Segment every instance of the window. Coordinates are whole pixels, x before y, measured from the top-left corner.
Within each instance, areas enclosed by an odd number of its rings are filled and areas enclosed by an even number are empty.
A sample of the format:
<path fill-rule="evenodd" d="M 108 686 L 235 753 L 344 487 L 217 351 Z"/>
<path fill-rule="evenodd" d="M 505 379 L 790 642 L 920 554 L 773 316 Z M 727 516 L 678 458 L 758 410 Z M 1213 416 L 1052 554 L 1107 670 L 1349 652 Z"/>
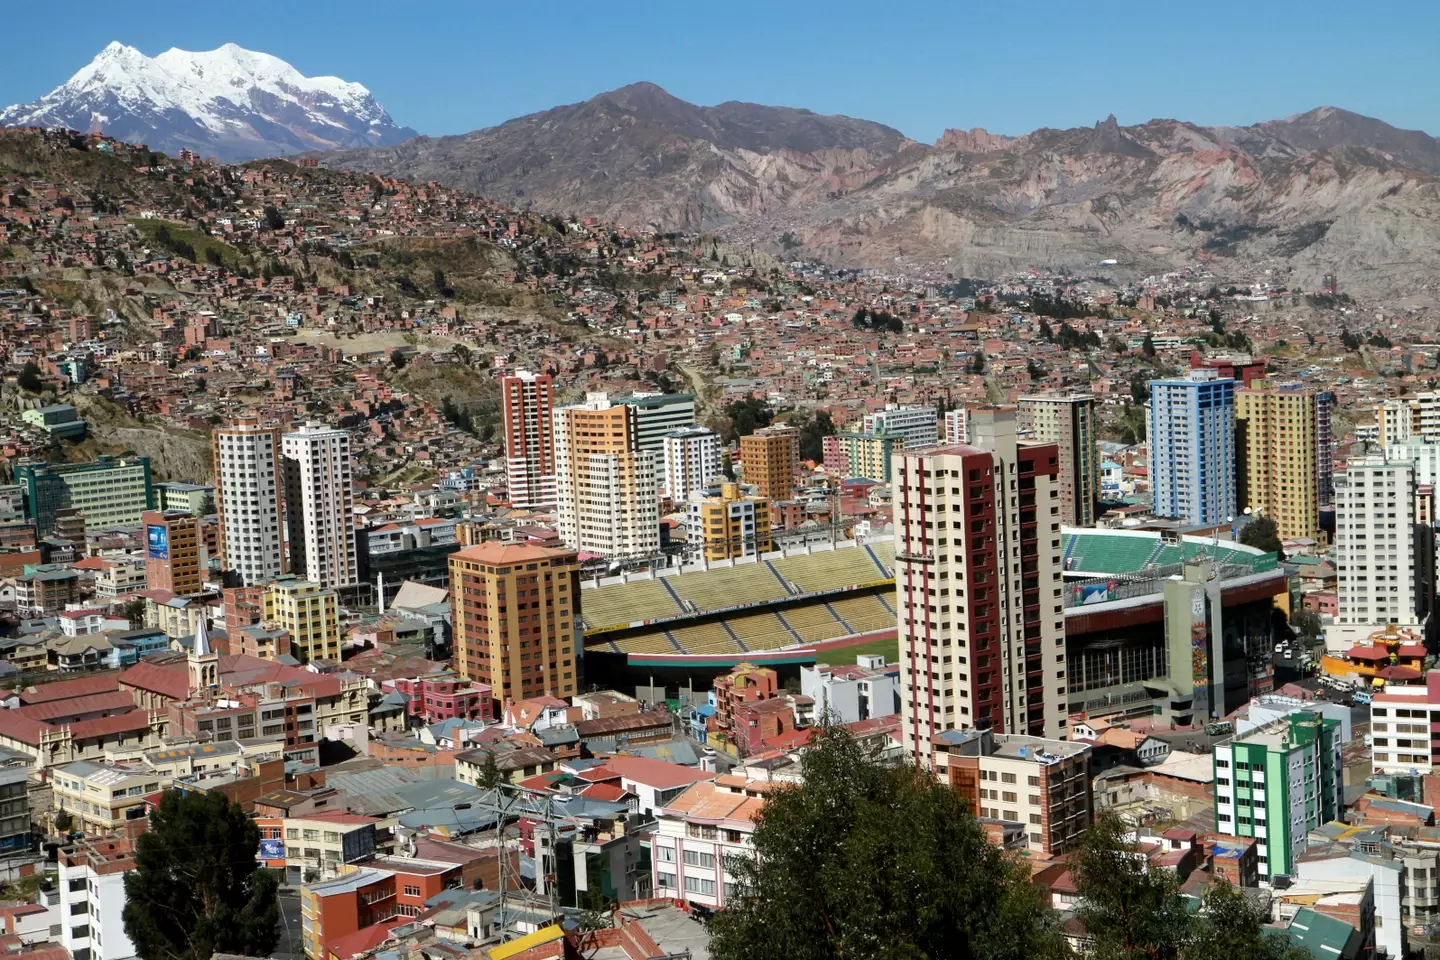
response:
<path fill-rule="evenodd" d="M 689 876 L 685 877 L 685 888 L 687 892 L 713 896 L 715 893 L 715 881 L 711 879 Z"/>
<path fill-rule="evenodd" d="M 684 850 L 684 863 L 688 866 L 692 866 L 713 869 L 715 862 L 714 854 L 690 850 Z"/>
<path fill-rule="evenodd" d="M 421 887 L 414 885 L 403 885 L 403 892 L 405 896 L 414 897 L 419 897 L 421 894 Z"/>
<path fill-rule="evenodd" d="M 657 872 L 656 877 L 656 881 L 657 887 L 674 889 L 676 885 L 675 874 L 668 872 Z"/>

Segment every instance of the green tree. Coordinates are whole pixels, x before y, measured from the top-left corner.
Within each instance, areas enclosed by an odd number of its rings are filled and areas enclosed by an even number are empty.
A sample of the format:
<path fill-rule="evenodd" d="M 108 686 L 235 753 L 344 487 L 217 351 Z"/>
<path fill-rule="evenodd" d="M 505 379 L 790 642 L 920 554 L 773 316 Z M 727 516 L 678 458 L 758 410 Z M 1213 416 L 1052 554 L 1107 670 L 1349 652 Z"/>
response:
<path fill-rule="evenodd" d="M 507 782 L 505 776 L 499 767 L 494 752 L 487 752 L 477 779 L 477 785 L 485 789 L 494 789 Z"/>
<path fill-rule="evenodd" d="M 1142 353 L 1148 358 L 1153 358 L 1158 354 L 1151 334 L 1147 332 L 1142 345 Z"/>
<path fill-rule="evenodd" d="M 1136 372 L 1131 375 L 1130 384 L 1132 400 L 1137 405 L 1147 404 L 1150 396 L 1149 382 L 1144 373 Z"/>
<path fill-rule="evenodd" d="M 1276 553 L 1282 561 L 1285 557 L 1276 522 L 1269 517 L 1255 516 L 1239 532 L 1239 543 L 1264 551 Z"/>
<path fill-rule="evenodd" d="M 151 815 L 149 830 L 137 839 L 134 868 L 124 876 L 126 903 L 123 913 L 124 928 L 141 960 L 207 960 L 217 952 L 253 956 L 267 956 L 278 943 L 277 877 L 257 864 L 260 830 L 238 805 L 231 804 L 223 794 L 169 791 Z"/>
<path fill-rule="evenodd" d="M 56 813 L 53 820 L 54 828 L 57 835 L 69 834 L 75 824 L 72 816 L 69 812 L 62 809 Z"/>
<path fill-rule="evenodd" d="M 1189 945 L 1185 951 L 1185 960 L 1314 960 L 1308 951 L 1291 945 L 1285 934 L 1266 932 L 1263 927 L 1263 918 L 1245 895 L 1226 881 L 1220 880 L 1212 885 L 1204 896 L 1200 913 L 1193 918 Z"/>
<path fill-rule="evenodd" d="M 728 421 L 728 429 L 722 438 L 726 443 L 734 442 L 740 437 L 754 433 L 756 429 L 771 425 L 775 414 L 766 400 L 753 397 L 743 397 L 725 405 L 723 412 L 724 421 Z"/>
<path fill-rule="evenodd" d="M 796 424 L 800 429 L 800 458 L 818 462 L 823 459 L 823 438 L 836 434 L 836 429 L 829 411 L 819 410 Z"/>
<path fill-rule="evenodd" d="M 278 231 L 284 228 L 285 224 L 285 220 L 277 208 L 271 205 L 266 205 L 263 210 L 263 218 L 265 223 L 268 228 L 274 231 Z"/>
<path fill-rule="evenodd" d="M 390 361 L 393 368 L 398 371 L 403 369 L 406 365 L 408 361 L 404 353 L 398 348 L 392 351 Z"/>
<path fill-rule="evenodd" d="M 433 280 L 435 292 L 441 295 L 446 295 L 448 288 L 445 274 L 441 268 L 435 267 L 433 271 Z"/>
<path fill-rule="evenodd" d="M 1066 952 L 1054 917 L 1028 882 L 1028 871 L 986 841 L 971 811 L 959 795 L 910 766 L 880 764 L 874 751 L 838 728 L 822 728 L 802 762 L 805 782 L 770 794 L 754 831 L 754 857 L 738 857 L 725 864 L 737 883 L 728 909 L 712 917 L 710 953 L 717 960 L 865 960 L 964 957 L 979 960 L 1027 960 L 1062 957 Z"/>
<path fill-rule="evenodd" d="M 1115 816 L 1103 816 L 1087 831 L 1080 848 L 1070 858 L 1070 869 L 1082 901 L 1075 915 L 1091 942 L 1093 960 L 1181 960 L 1190 929 L 1190 918 L 1174 871 L 1150 868 L 1148 861 L 1125 837 L 1127 827 Z"/>
<path fill-rule="evenodd" d="M 472 356 L 472 352 L 469 347 L 462 343 L 456 343 L 451 350 L 452 355 L 457 362 L 463 365 L 469 365 Z"/>
<path fill-rule="evenodd" d="M 1312 610 L 1297 607 L 1290 616 L 1290 624 L 1297 634 L 1307 642 L 1314 641 L 1319 635 L 1323 625 L 1319 614 Z"/>
<path fill-rule="evenodd" d="M 970 371 L 975 374 L 984 374 L 986 367 L 986 358 L 983 350 L 977 350 L 973 355 L 970 367 Z"/>
<path fill-rule="evenodd" d="M 39 393 L 43 391 L 44 385 L 40 377 L 40 370 L 33 361 L 26 361 L 17 378 L 17 382 L 20 388 L 31 393 Z"/>
<path fill-rule="evenodd" d="M 144 617 L 146 605 L 146 601 L 142 598 L 136 598 L 127 602 L 124 607 L 124 614 L 132 627 L 137 628 L 144 626 Z"/>

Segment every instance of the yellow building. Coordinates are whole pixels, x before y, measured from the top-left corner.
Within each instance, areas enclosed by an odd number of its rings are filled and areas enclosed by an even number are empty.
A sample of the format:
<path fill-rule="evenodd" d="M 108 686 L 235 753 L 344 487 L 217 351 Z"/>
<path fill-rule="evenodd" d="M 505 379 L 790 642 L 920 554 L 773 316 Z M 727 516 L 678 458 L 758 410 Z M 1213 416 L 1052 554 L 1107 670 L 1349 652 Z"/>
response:
<path fill-rule="evenodd" d="M 1331 395 L 1310 390 L 1298 384 L 1272 385 L 1269 381 L 1256 380 L 1250 389 L 1236 391 L 1237 442 L 1240 446 L 1239 510 L 1250 508 L 1275 521 L 1281 539 L 1315 537 L 1319 530 L 1319 505 L 1329 477 L 1329 405 Z"/>
<path fill-rule="evenodd" d="M 792 496 L 799 471 L 799 428 L 788 426 L 772 425 L 740 438 L 739 444 L 744 480 L 755 487 L 758 495 L 770 500 L 786 500 Z"/>
<path fill-rule="evenodd" d="M 466 679 L 490 685 L 494 700 L 501 704 L 547 695 L 564 698 L 576 695 L 579 688 L 577 646 L 580 597 L 578 556 L 576 552 L 492 541 L 451 554 L 449 563 L 455 666 Z"/>
<path fill-rule="evenodd" d="M 81 760 L 59 766 L 52 771 L 51 783 L 56 809 L 70 814 L 73 819 L 72 830 L 95 836 L 103 836 L 123 828 L 126 821 L 146 816 L 145 796 L 170 787 L 171 778 L 146 769 L 118 764 L 99 763 Z"/>
<path fill-rule="evenodd" d="M 340 662 L 342 634 L 339 623 L 338 597 L 334 590 L 323 588 L 312 582 L 286 577 L 268 584 L 265 590 L 265 621 L 289 632 L 292 639 L 292 654 L 302 661 L 325 659 Z"/>
<path fill-rule="evenodd" d="M 690 558 L 712 561 L 754 556 L 768 552 L 772 549 L 770 505 L 765 498 L 743 496 L 738 483 L 724 483 L 718 496 L 691 499 L 688 503 L 687 520 L 687 553 Z"/>

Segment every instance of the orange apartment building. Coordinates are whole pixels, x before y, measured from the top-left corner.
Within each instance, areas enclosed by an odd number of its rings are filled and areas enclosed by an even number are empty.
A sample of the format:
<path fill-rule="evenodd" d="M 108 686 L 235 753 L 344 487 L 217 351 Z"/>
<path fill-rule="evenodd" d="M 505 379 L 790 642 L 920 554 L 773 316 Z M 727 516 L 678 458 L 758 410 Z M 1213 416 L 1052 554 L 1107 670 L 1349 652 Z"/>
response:
<path fill-rule="evenodd" d="M 467 679 L 488 685 L 499 702 L 520 701 L 543 695 L 567 698 L 579 692 L 578 662 L 579 566 L 576 552 L 495 541 L 468 548 L 450 556 L 451 601 L 456 667 Z"/>
<path fill-rule="evenodd" d="M 200 592 L 204 581 L 200 548 L 201 538 L 198 519 L 182 511 L 146 511 L 141 515 L 146 534 L 146 568 L 147 590 L 166 589 L 179 596 L 189 596 Z"/>
<path fill-rule="evenodd" d="M 362 866 L 350 866 L 339 878 L 301 888 L 301 899 L 304 952 L 308 960 L 330 960 L 329 946 L 362 930 L 394 919 L 415 917 L 425 910 L 425 901 L 450 886 L 462 883 L 463 867 L 457 863 L 397 857 L 373 859 Z"/>
<path fill-rule="evenodd" d="M 792 495 L 799 470 L 800 430 L 794 427 L 776 425 L 763 428 L 750 435 L 739 438 L 744 482 L 754 485 L 758 496 L 771 500 L 787 500 Z"/>

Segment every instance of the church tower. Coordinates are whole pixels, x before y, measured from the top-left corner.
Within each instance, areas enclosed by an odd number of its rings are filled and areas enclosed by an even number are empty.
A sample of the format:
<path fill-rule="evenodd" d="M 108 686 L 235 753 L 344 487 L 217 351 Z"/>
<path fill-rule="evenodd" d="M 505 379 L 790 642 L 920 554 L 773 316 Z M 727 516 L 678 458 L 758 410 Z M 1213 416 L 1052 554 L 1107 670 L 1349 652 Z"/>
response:
<path fill-rule="evenodd" d="M 205 618 L 201 615 L 197 620 L 197 625 L 191 648 L 187 655 L 189 670 L 190 688 L 192 695 L 218 685 L 219 657 L 212 648 L 208 634 Z"/>

